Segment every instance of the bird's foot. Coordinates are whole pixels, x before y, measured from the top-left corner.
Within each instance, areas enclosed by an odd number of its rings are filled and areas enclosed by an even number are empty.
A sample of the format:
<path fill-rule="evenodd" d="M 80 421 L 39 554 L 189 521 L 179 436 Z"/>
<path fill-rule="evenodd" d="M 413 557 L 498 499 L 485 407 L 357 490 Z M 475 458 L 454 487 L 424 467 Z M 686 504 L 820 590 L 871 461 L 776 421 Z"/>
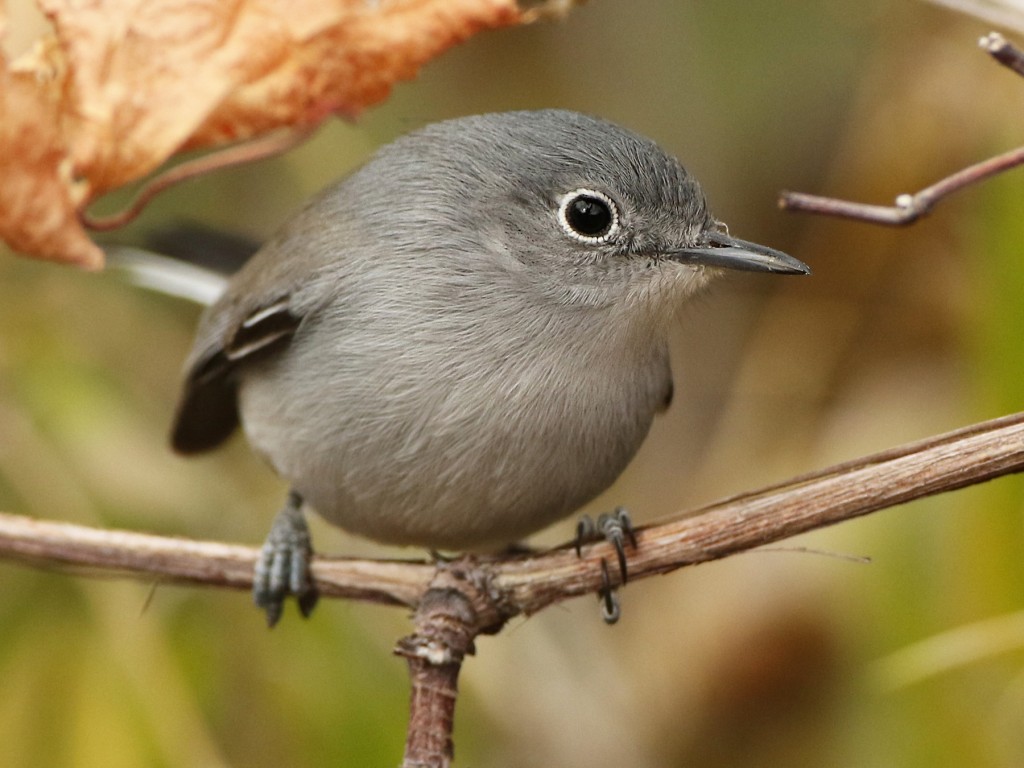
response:
<path fill-rule="evenodd" d="M 255 566 L 253 590 L 253 602 L 265 612 L 268 626 L 273 627 L 281 618 L 285 599 L 289 596 L 296 597 L 302 616 L 309 617 L 316 604 L 319 596 L 311 581 L 309 569 L 313 552 L 309 530 L 302 512 L 302 499 L 296 492 L 290 492 L 285 506 L 275 518 Z"/>
<path fill-rule="evenodd" d="M 637 542 L 628 511 L 620 506 L 612 513 L 601 514 L 596 521 L 586 515 L 578 522 L 575 543 L 576 554 L 580 558 L 583 544 L 603 539 L 611 543 L 616 553 L 620 576 L 620 584 L 625 585 L 629 579 L 625 549 L 627 540 L 632 548 L 636 548 Z M 603 557 L 601 561 L 603 586 L 597 595 L 602 602 L 602 617 L 607 624 L 617 623 L 621 612 L 615 591 L 616 587 L 612 585 L 607 563 Z"/>
<path fill-rule="evenodd" d="M 625 550 L 626 540 L 633 549 L 637 546 L 635 534 L 628 511 L 624 507 L 619 507 L 612 513 L 603 513 L 597 519 L 596 523 L 588 516 L 584 515 L 578 523 L 575 542 L 576 553 L 580 557 L 583 544 L 601 540 L 605 540 L 612 544 L 617 556 L 622 586 L 628 582 L 628 571 Z"/>

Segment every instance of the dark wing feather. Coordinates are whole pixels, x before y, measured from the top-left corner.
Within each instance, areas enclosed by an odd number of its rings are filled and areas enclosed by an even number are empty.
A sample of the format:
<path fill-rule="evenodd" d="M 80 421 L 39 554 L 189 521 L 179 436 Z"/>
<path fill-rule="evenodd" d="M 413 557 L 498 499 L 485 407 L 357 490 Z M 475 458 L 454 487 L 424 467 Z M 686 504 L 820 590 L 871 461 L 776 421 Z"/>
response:
<path fill-rule="evenodd" d="M 171 444 L 176 451 L 185 454 L 198 453 L 214 448 L 230 436 L 239 423 L 237 403 L 237 371 L 245 363 L 287 345 L 302 320 L 290 311 L 288 296 L 254 309 L 217 341 L 195 356 L 186 376 L 172 429 Z"/>

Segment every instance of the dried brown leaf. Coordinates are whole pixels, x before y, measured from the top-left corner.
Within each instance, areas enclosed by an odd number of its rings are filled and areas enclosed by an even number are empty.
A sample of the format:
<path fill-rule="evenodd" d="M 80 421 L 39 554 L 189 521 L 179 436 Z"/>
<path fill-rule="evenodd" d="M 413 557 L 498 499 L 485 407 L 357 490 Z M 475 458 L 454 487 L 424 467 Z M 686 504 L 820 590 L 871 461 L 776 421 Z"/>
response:
<path fill-rule="evenodd" d="M 54 36 L 11 64 L 0 60 L 0 237 L 27 254 L 89 266 L 101 264 L 100 252 L 89 240 L 78 219 L 79 212 L 99 195 L 148 175 L 179 150 L 211 147 L 260 135 L 282 127 L 308 127 L 333 114 L 352 116 L 387 97 L 394 82 L 413 77 L 423 63 L 480 30 L 517 23 L 535 17 L 536 10 L 523 12 L 513 0 L 141 0 L 37 0 L 54 29 Z"/>
<path fill-rule="evenodd" d="M 85 203 L 85 188 L 74 181 L 65 145 L 59 129 L 59 108 L 51 90 L 40 73 L 17 71 L 4 67 L 0 71 L 0 235 L 13 249 L 42 258 L 72 263 L 89 268 L 99 267 L 103 260 L 102 252 L 89 238 L 78 223 L 78 208 Z"/>

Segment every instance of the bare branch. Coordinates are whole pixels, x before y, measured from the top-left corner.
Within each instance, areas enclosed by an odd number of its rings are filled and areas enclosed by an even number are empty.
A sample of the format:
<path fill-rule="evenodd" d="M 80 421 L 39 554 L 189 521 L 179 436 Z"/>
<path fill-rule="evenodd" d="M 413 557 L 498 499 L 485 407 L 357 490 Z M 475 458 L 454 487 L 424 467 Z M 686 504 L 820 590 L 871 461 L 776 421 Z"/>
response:
<path fill-rule="evenodd" d="M 892 207 L 859 203 L 803 193 L 783 191 L 777 203 L 782 210 L 802 211 L 885 225 L 900 226 L 909 225 L 930 212 L 938 202 L 955 192 L 1024 163 L 1024 146 L 965 168 L 914 194 L 900 194 Z"/>
<path fill-rule="evenodd" d="M 493 604 L 486 594 L 487 584 L 474 578 L 479 575 L 470 570 L 442 565 L 422 599 L 414 617 L 415 633 L 399 641 L 395 653 L 408 659 L 411 683 L 410 714 L 403 768 L 420 768 L 424 766 L 450 766 L 454 753 L 452 735 L 458 676 L 465 657 L 475 651 L 474 638 L 492 621 L 496 632 L 504 621 L 494 610 L 480 615 L 476 608 Z"/>
<path fill-rule="evenodd" d="M 244 590 L 252 589 L 253 570 L 258 554 L 257 548 L 213 542 L 206 542 L 123 531 L 104 530 L 66 523 L 36 520 L 28 517 L 0 513 L 0 556 L 47 567 L 61 565 L 85 568 L 91 574 L 121 576 Z M 415 606 L 428 587 L 435 570 L 429 563 L 320 558 L 313 563 L 313 574 L 322 595 L 386 604 Z"/>
<path fill-rule="evenodd" d="M 906 502 L 1024 470 L 1024 412 L 853 461 L 679 515 L 666 522 L 637 529 L 637 548 L 628 550 L 631 581 L 721 557 Z M 602 542 L 584 546 L 582 558 L 577 558 L 570 543 L 548 552 L 526 556 L 465 557 L 447 565 L 416 561 L 387 561 L 315 557 L 312 575 L 322 595 L 417 608 L 439 572 L 476 573 L 471 582 L 488 585 L 471 598 L 483 631 L 516 614 L 533 613 L 556 602 L 602 589 L 601 559 L 616 562 L 611 545 Z M 255 548 L 48 522 L 0 513 L 0 556 L 36 564 L 80 566 L 92 572 L 241 589 L 251 589 Z M 611 568 L 612 580 L 619 584 L 617 569 Z"/>
<path fill-rule="evenodd" d="M 777 204 L 783 210 L 800 211 L 892 226 L 905 226 L 913 223 L 930 212 L 938 202 L 963 188 L 980 182 L 1024 163 L 1024 147 L 1020 147 L 963 169 L 916 193 L 898 195 L 892 206 L 873 205 L 796 192 L 782 191 Z M 993 32 L 980 39 L 979 43 L 995 60 L 1024 76 L 1024 51 L 1010 43 L 997 33 Z"/>

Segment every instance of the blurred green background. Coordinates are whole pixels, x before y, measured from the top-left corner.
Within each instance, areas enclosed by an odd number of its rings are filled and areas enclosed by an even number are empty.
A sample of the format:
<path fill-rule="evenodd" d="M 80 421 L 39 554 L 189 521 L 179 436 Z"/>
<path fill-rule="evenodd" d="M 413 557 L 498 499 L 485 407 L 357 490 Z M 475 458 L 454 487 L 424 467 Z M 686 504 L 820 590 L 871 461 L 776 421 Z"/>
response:
<path fill-rule="evenodd" d="M 1024 81 L 991 62 L 974 44 L 988 25 L 926 4 L 893 0 L 787 0 L 771 3 L 602 0 L 577 9 L 565 21 L 484 34 L 438 60 L 353 125 L 334 123 L 289 156 L 192 182 L 163 195 L 123 238 L 184 218 L 263 238 L 311 193 L 357 164 L 379 145 L 428 121 L 482 111 L 559 106 L 600 114 L 653 137 L 676 154 L 702 179 L 715 212 L 737 235 L 789 251 L 815 268 L 809 280 L 732 275 L 687 309 L 673 344 L 677 398 L 627 472 L 589 511 L 625 504 L 642 523 L 736 492 L 1023 407 L 1024 176 L 1014 172 L 947 201 L 928 219 L 903 231 L 778 212 L 774 199 L 785 188 L 882 203 L 1020 142 Z M 482 639 L 464 670 L 456 727 L 456 763 L 465 766 L 1024 766 L 1024 484 L 1010 478 L 875 515 L 760 551 L 631 585 L 622 593 L 624 620 L 608 629 L 593 599 L 572 601 Z M 292 611 L 269 633 L 245 594 L 81 577 L 0 562 L 0 761 L 5 766 L 395 766 L 401 759 L 408 693 L 404 664 L 390 650 L 410 626 L 403 611 L 328 601 L 305 623 Z M 197 308 L 127 286 L 111 274 L 88 274 L 0 254 L 0 509 L 49 519 L 258 544 L 285 490 L 239 439 L 215 455 L 186 461 L 169 453 L 165 438 Z M 336 554 L 393 555 L 315 522 L 318 549 Z M 574 525 L 568 520 L 535 538 L 540 545 L 567 541 Z M 870 556 L 871 564 L 797 550 Z"/>

